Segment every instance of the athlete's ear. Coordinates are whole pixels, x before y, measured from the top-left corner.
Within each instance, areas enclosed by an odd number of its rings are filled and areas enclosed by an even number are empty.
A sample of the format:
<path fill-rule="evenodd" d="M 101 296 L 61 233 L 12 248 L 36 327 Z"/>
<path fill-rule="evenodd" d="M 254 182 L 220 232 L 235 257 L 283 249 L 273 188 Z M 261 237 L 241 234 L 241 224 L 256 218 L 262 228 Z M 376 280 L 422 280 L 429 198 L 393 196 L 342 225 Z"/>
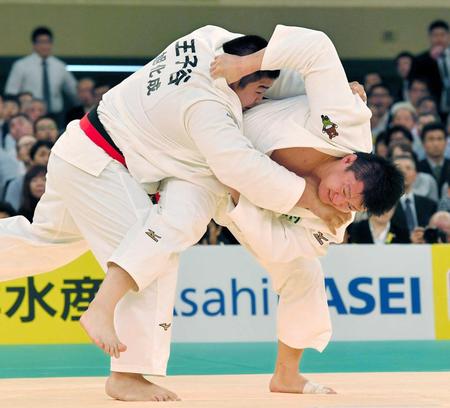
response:
<path fill-rule="evenodd" d="M 357 155 L 355 154 L 350 154 L 345 156 L 341 159 L 343 162 L 343 163 L 349 166 L 354 163 L 354 162 L 357 158 Z"/>

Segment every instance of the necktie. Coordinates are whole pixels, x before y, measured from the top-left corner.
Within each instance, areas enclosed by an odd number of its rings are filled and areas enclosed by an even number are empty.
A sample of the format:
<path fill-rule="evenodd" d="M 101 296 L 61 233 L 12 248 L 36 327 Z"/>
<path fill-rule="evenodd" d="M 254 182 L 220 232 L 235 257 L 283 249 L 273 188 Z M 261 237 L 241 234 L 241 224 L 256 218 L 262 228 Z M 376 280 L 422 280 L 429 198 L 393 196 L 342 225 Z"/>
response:
<path fill-rule="evenodd" d="M 43 58 L 42 62 L 43 72 L 43 98 L 47 105 L 47 110 L 49 113 L 52 112 L 51 101 L 50 83 L 49 80 L 48 69 L 47 60 Z"/>
<path fill-rule="evenodd" d="M 442 67 L 442 81 L 443 85 L 442 94 L 442 98 L 441 102 L 443 112 L 448 112 L 450 107 L 450 75 L 449 71 L 448 62 L 449 57 L 448 54 L 448 50 L 446 50 L 441 57 Z"/>
<path fill-rule="evenodd" d="M 405 213 L 408 229 L 411 232 L 415 227 L 415 219 L 413 213 L 411 203 L 411 201 L 408 197 L 405 201 Z"/>
<path fill-rule="evenodd" d="M 433 173 L 436 180 L 439 184 L 439 182 L 441 175 L 442 167 L 443 166 L 437 165 L 433 168 Z"/>

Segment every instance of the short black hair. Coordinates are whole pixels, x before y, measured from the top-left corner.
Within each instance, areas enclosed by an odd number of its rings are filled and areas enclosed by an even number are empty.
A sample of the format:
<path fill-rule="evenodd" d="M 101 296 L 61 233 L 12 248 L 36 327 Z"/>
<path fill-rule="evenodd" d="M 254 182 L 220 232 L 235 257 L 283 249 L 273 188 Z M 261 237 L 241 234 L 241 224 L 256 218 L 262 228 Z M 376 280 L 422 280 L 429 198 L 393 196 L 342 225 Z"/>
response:
<path fill-rule="evenodd" d="M 8 94 L 4 94 L 6 95 L 3 95 L 3 101 L 6 102 L 13 102 L 19 105 L 19 101 L 17 95 Z"/>
<path fill-rule="evenodd" d="M 44 35 L 49 36 L 51 41 L 53 41 L 53 34 L 51 30 L 47 27 L 43 26 L 39 26 L 33 30 L 31 37 L 32 42 L 34 45 L 37 41 L 37 38 L 40 36 Z"/>
<path fill-rule="evenodd" d="M 399 156 L 411 156 L 415 163 L 417 169 L 418 162 L 418 158 L 411 145 L 403 142 L 396 142 L 389 147 L 388 152 L 388 159 L 392 161 L 394 159 L 393 156 L 393 152 L 395 148 L 399 148 L 402 150 L 402 154 Z"/>
<path fill-rule="evenodd" d="M 411 52 L 407 51 L 401 51 L 395 58 L 395 63 L 397 63 L 400 58 L 404 58 L 406 57 L 411 59 L 412 60 L 414 59 L 414 55 Z"/>
<path fill-rule="evenodd" d="M 429 123 L 424 126 L 420 135 L 422 142 L 424 142 L 427 133 L 433 131 L 438 130 L 443 132 L 445 140 L 448 137 L 445 126 L 442 123 L 438 122 L 432 122 L 434 123 Z"/>
<path fill-rule="evenodd" d="M 381 143 L 383 143 L 387 145 L 386 140 L 386 131 L 382 131 L 376 136 L 374 144 L 375 146 Z"/>
<path fill-rule="evenodd" d="M 429 24 L 428 31 L 429 34 L 434 30 L 438 28 L 441 28 L 447 31 L 449 31 L 449 26 L 447 22 L 443 20 L 436 20 Z"/>
<path fill-rule="evenodd" d="M 404 177 L 400 170 L 392 163 L 381 157 L 369 153 L 357 152 L 357 158 L 347 169 L 347 171 L 353 171 L 357 180 L 364 182 L 363 199 L 363 204 L 369 213 L 375 215 L 380 215 L 386 212 L 395 206 L 404 192 Z"/>
<path fill-rule="evenodd" d="M 9 123 L 10 122 L 15 119 L 18 118 L 23 118 L 29 122 L 32 123 L 32 121 L 26 114 L 22 113 L 21 114 L 20 112 L 16 114 L 10 117 L 12 118 L 9 119 Z"/>
<path fill-rule="evenodd" d="M 399 132 L 400 132 L 411 142 L 413 142 L 413 138 L 412 134 L 406 127 L 399 125 L 391 127 L 386 131 L 386 144 L 389 146 L 392 136 L 392 134 Z"/>
<path fill-rule="evenodd" d="M 419 99 L 417 103 L 419 107 L 420 105 L 421 104 L 426 101 L 430 101 L 436 104 L 436 100 L 432 96 L 428 95 L 426 96 L 425 96 Z"/>
<path fill-rule="evenodd" d="M 4 201 L 0 201 L 0 212 L 6 213 L 7 214 L 11 217 L 12 217 L 18 214 L 17 213 L 13 207 L 9 202 Z"/>
<path fill-rule="evenodd" d="M 268 43 L 264 38 L 256 35 L 246 35 L 244 36 L 238 37 L 223 44 L 223 49 L 225 53 L 241 56 L 252 54 L 266 47 Z M 239 80 L 238 87 L 243 88 L 250 83 L 255 82 L 263 78 L 269 78 L 274 79 L 278 78 L 280 74 L 279 70 L 261 70 L 245 76 Z"/>
<path fill-rule="evenodd" d="M 397 160 L 407 160 L 411 162 L 414 166 L 414 168 L 417 172 L 417 162 L 412 155 L 406 154 L 398 156 L 394 159 L 393 158 L 394 165 Z"/>
<path fill-rule="evenodd" d="M 35 161 L 34 160 L 36 154 L 39 149 L 44 146 L 49 148 L 51 150 L 53 146 L 53 143 L 47 140 L 38 140 L 31 148 L 29 153 L 31 160 Z"/>
<path fill-rule="evenodd" d="M 40 117 L 36 119 L 33 126 L 35 134 L 37 131 L 37 125 L 40 121 L 45 120 L 50 120 L 54 122 L 57 129 L 57 123 L 54 117 L 49 115 L 43 115 L 45 116 L 40 116 Z"/>
<path fill-rule="evenodd" d="M 408 83 L 408 90 L 410 90 L 411 89 L 414 82 L 420 82 L 426 85 L 426 86 L 429 91 L 429 83 L 428 79 L 427 79 L 423 77 L 413 77 Z"/>
<path fill-rule="evenodd" d="M 423 112 L 417 115 L 419 120 L 422 117 L 429 116 L 433 116 L 435 120 L 434 121 L 434 122 L 441 123 L 441 119 L 440 116 L 434 113 L 430 112 Z"/>
<path fill-rule="evenodd" d="M 382 83 L 376 84 L 371 87 L 370 88 L 367 93 L 367 98 L 371 97 L 375 89 L 380 88 L 387 90 L 390 96 L 392 95 L 390 87 L 385 83 L 383 81 Z"/>
<path fill-rule="evenodd" d="M 29 91 L 23 91 L 17 94 L 17 98 L 20 98 L 21 96 L 28 95 L 32 97 L 33 97 L 33 93 Z"/>

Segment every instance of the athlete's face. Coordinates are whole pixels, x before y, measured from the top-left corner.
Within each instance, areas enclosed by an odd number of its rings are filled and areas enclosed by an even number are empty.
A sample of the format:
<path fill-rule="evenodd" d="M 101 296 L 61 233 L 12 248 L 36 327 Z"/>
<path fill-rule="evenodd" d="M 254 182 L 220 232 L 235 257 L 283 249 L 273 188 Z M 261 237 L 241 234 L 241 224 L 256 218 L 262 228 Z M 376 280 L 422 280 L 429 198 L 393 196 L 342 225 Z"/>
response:
<path fill-rule="evenodd" d="M 320 200 L 324 203 L 332 206 L 342 212 L 347 213 L 354 211 L 364 211 L 363 198 L 364 183 L 356 179 L 355 173 L 347 168 L 356 160 L 356 155 L 348 155 L 335 162 L 326 176 L 321 179 L 318 189 L 318 193 Z"/>
<path fill-rule="evenodd" d="M 240 100 L 240 101 L 244 111 L 256 105 L 262 101 L 264 94 L 273 84 L 274 80 L 270 78 L 263 78 L 259 80 L 248 84 L 244 87 L 239 87 L 236 83 L 231 85 L 232 88 L 236 93 Z"/>

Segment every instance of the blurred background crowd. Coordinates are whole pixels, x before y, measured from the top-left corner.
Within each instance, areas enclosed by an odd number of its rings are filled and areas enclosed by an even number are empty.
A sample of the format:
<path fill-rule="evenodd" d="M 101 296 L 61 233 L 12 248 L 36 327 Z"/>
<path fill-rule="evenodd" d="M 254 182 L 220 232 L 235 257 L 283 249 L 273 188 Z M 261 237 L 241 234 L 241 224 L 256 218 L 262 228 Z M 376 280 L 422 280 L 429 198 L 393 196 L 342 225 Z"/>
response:
<path fill-rule="evenodd" d="M 368 105 L 372 112 L 371 126 L 375 153 L 395 162 L 405 175 L 405 193 L 395 209 L 381 216 L 360 213 L 347 230 L 346 242 L 382 244 L 447 242 L 450 238 L 450 145 L 448 136 L 450 129 L 450 35 L 448 23 L 442 19 L 430 23 L 427 33 L 429 48 L 415 56 L 406 50 L 399 53 L 392 62 L 396 74 L 386 81 L 374 65 L 362 78 L 349 78 L 363 83 L 368 97 Z M 20 214 L 31 220 L 36 206 L 45 189 L 46 166 L 52 146 L 70 121 L 81 117 L 100 101 L 103 94 L 114 84 L 96 83 L 93 78 L 83 77 L 75 78 L 62 61 L 53 55 L 53 33 L 48 27 L 37 27 L 31 34 L 32 53 L 15 61 L 9 71 L 3 91 L 0 95 L 0 219 Z M 212 222 L 199 244 L 238 244 L 229 231 Z"/>

